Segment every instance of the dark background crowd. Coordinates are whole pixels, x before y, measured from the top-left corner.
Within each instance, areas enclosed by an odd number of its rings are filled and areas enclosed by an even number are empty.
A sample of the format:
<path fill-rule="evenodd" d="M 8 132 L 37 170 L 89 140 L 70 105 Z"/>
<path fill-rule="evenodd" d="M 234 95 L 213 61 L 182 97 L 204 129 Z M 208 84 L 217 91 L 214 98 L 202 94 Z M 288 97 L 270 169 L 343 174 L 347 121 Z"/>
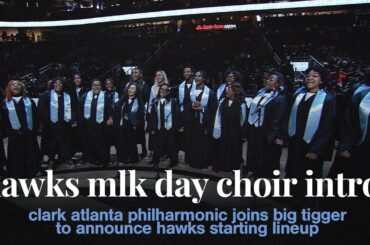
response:
<path fill-rule="evenodd" d="M 94 78 L 104 79 L 113 77 L 117 87 L 127 79 L 122 67 L 140 66 L 144 71 L 144 80 L 151 84 L 156 70 L 161 69 L 166 71 L 170 82 L 176 85 L 181 81 L 182 67 L 186 64 L 191 64 L 198 69 L 202 69 L 208 72 L 210 87 L 215 88 L 224 81 L 223 72 L 230 69 L 239 71 L 243 75 L 242 84 L 247 91 L 255 92 L 263 85 L 263 77 L 267 70 L 272 69 L 280 71 L 284 74 L 286 86 L 290 92 L 302 81 L 303 74 L 294 70 L 291 61 L 310 61 L 330 69 L 331 75 L 330 88 L 340 94 L 346 94 L 352 85 L 360 80 L 362 72 L 369 64 L 369 15 L 346 14 L 278 17 L 262 16 L 261 22 L 249 17 L 241 21 L 242 17 L 214 17 L 201 20 L 197 23 L 193 20 L 183 21 L 182 26 L 175 22 L 170 22 L 161 27 L 149 26 L 115 28 L 103 25 L 84 27 L 60 28 L 56 31 L 44 31 L 42 41 L 37 42 L 20 31 L 16 38 L 3 31 L 0 47 L 0 78 L 2 90 L 10 79 L 18 78 L 25 81 L 32 97 L 37 97 L 45 91 L 47 82 L 56 76 L 62 76 L 70 79 L 74 73 L 81 73 L 84 82 L 88 84 Z M 237 22 L 237 30 L 196 31 L 194 27 L 198 24 L 226 22 Z"/>

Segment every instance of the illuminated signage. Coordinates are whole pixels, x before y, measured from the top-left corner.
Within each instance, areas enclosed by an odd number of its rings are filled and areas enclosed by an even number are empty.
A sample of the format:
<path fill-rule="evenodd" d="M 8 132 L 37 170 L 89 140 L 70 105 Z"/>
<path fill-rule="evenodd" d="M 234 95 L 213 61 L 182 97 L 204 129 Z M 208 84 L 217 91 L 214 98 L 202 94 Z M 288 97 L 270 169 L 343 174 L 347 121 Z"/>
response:
<path fill-rule="evenodd" d="M 310 0 L 308 1 L 278 2 L 237 5 L 221 6 L 207 7 L 172 10 L 161 11 L 140 13 L 109 16 L 91 18 L 71 20 L 43 21 L 14 22 L 10 21 L 0 21 L 0 27 L 50 27 L 63 26 L 82 25 L 122 21 L 126 21 L 148 19 L 170 17 L 195 15 L 221 13 L 245 13 L 253 11 L 280 10 L 287 9 L 302 9 L 322 7 L 339 6 L 362 4 L 369 4 L 369 0 Z"/>
<path fill-rule="evenodd" d="M 202 31 L 217 30 L 232 30 L 236 29 L 236 24 L 225 24 L 227 25 L 221 24 L 206 24 L 202 25 L 197 25 L 195 29 L 198 31 Z"/>

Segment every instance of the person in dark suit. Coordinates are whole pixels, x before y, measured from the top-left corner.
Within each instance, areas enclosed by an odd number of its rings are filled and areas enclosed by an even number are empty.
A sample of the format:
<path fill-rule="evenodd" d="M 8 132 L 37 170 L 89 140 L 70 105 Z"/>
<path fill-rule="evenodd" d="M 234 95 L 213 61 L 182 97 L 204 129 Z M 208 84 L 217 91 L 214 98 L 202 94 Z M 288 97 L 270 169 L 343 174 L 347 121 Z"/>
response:
<path fill-rule="evenodd" d="M 192 142 L 191 134 L 190 134 L 194 113 L 193 114 L 192 102 L 195 101 L 195 94 L 196 84 L 194 78 L 194 69 L 190 66 L 185 66 L 183 70 L 183 74 L 184 80 L 179 86 L 178 91 L 178 100 L 180 108 L 180 113 L 181 119 L 180 117 L 182 127 L 180 128 L 180 132 L 179 137 L 181 140 L 180 144 L 179 149 L 182 149 L 185 153 L 185 164 L 190 162 L 189 156 L 189 148 Z"/>
<path fill-rule="evenodd" d="M 76 101 L 75 105 L 75 110 L 78 115 L 81 114 L 79 105 L 84 94 L 89 90 L 85 88 L 85 87 L 80 74 L 74 74 L 72 78 L 72 90 L 70 91 L 70 95 L 71 95 L 74 101 Z M 77 126 L 72 128 L 72 146 L 71 148 L 74 156 L 77 152 L 83 152 L 83 130 L 81 126 L 81 121 L 79 121 L 80 117 L 77 117 Z M 83 157 L 81 161 L 81 158 L 77 165 L 83 162 L 83 160 L 88 161 Z"/>
<path fill-rule="evenodd" d="M 107 97 L 109 98 L 111 102 L 112 110 L 114 113 L 116 103 L 118 103 L 120 97 L 118 91 L 117 93 L 116 88 L 114 82 L 112 78 L 107 78 L 104 83 L 105 92 Z M 111 125 L 107 127 L 107 130 L 105 135 L 106 141 L 109 147 L 109 150 L 112 146 L 116 149 L 117 149 L 117 145 L 116 136 L 117 132 L 114 126 L 115 125 Z M 112 162 L 113 162 L 111 158 L 110 160 Z"/>

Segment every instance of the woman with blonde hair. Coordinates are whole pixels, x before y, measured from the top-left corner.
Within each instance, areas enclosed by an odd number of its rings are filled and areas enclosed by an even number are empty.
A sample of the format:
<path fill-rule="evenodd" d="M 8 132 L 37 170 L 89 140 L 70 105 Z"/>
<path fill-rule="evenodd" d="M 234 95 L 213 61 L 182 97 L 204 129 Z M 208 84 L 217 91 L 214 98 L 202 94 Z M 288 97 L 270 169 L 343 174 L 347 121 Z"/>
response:
<path fill-rule="evenodd" d="M 5 133 L 8 138 L 8 147 L 7 152 L 8 159 L 7 172 L 9 177 L 31 177 L 36 175 L 40 168 L 40 156 L 39 147 L 36 136 L 38 125 L 36 103 L 28 97 L 25 85 L 21 81 L 15 80 L 11 80 L 8 84 L 6 90 L 5 98 L 2 109 L 3 123 L 5 129 Z"/>
<path fill-rule="evenodd" d="M 162 84 L 169 84 L 166 73 L 162 70 L 159 70 L 155 72 L 154 83 L 151 88 L 150 93 L 149 99 L 146 108 L 146 117 L 147 121 L 148 121 L 150 117 L 151 107 L 152 103 L 159 97 L 159 89 Z M 154 135 L 149 134 L 149 138 L 148 147 L 150 152 L 150 156 L 151 156 L 154 149 Z"/>

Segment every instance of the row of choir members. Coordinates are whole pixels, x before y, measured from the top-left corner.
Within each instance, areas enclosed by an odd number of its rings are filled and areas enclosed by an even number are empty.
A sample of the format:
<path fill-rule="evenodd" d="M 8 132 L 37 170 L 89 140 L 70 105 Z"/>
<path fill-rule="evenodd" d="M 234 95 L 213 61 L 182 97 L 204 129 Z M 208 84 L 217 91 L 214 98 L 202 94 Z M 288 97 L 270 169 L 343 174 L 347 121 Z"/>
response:
<path fill-rule="evenodd" d="M 11 81 L 8 86 L 2 114 L 5 134 L 9 137 L 8 150 L 8 173 L 12 176 L 27 176 L 35 174 L 39 168 L 40 156 L 36 139 L 36 130 L 38 126 L 37 113 L 39 116 L 43 131 L 44 150 L 53 163 L 56 153 L 62 161 L 70 162 L 77 148 L 75 144 L 81 140 L 84 161 L 104 165 L 110 162 L 110 146 L 115 144 L 117 152 L 117 161 L 125 163 L 133 163 L 139 161 L 137 145 L 141 143 L 145 154 L 145 120 L 149 134 L 149 149 L 154 151 L 151 164 L 158 164 L 161 157 L 165 155 L 170 158 L 170 166 L 177 165 L 178 150 L 185 151 L 185 162 L 192 167 L 201 169 L 211 167 L 217 171 L 230 171 L 244 166 L 249 173 L 259 177 L 271 177 L 273 169 L 280 169 L 280 160 L 283 146 L 288 145 L 287 176 L 303 179 L 307 169 L 313 170 L 316 176 L 321 176 L 324 160 L 330 160 L 334 144 L 333 129 L 335 114 L 335 95 L 322 88 L 327 80 L 326 70 L 314 66 L 307 71 L 306 85 L 296 91 L 290 105 L 280 87 L 283 78 L 278 72 L 271 72 L 265 85 L 254 98 L 246 98 L 236 72 L 229 72 L 224 83 L 215 92 L 206 85 L 207 76 L 202 70 L 195 73 L 191 67 L 185 67 L 183 72 L 184 80 L 179 86 L 175 97 L 171 91 L 164 71 L 158 71 L 151 90 L 142 79 L 142 70 L 135 69 L 120 98 L 108 88 L 113 86 L 113 81 L 107 81 L 106 92 L 102 91 L 102 83 L 93 79 L 91 89 L 82 95 L 81 89 L 77 86 L 75 95 L 64 91 L 65 85 L 62 80 L 56 79 L 48 92 L 41 96 L 37 110 L 33 101 L 24 94 L 24 85 L 18 81 Z M 370 96 L 368 83 L 364 83 L 357 89 L 352 98 L 343 127 L 339 145 L 338 158 L 352 159 L 360 169 L 367 169 L 363 156 L 368 156 L 369 142 L 369 102 Z M 243 164 L 242 144 L 245 138 L 248 142 L 246 164 Z M 341 169 L 340 164 L 335 164 L 332 173 Z M 81 79 L 77 75 L 75 85 Z"/>

